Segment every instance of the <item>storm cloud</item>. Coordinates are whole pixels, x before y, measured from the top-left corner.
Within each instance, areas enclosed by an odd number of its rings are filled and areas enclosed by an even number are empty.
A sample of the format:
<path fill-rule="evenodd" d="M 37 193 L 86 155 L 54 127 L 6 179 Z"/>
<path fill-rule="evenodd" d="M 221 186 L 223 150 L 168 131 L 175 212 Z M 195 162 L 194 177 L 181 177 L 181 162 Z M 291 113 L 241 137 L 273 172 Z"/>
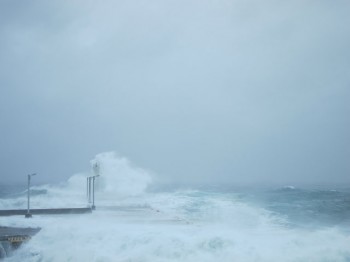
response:
<path fill-rule="evenodd" d="M 89 162 L 97 153 L 114 150 L 127 157 L 136 165 L 153 171 L 161 181 L 186 183 L 281 184 L 296 184 L 349 183 L 350 127 L 349 119 L 350 111 L 350 2 L 341 0 L 331 1 L 185 0 L 85 1 L 1 0 L 0 5 L 0 63 L 1 183 L 23 182 L 27 173 L 37 172 L 36 181 L 46 182 L 63 181 L 75 173 L 89 169 Z"/>

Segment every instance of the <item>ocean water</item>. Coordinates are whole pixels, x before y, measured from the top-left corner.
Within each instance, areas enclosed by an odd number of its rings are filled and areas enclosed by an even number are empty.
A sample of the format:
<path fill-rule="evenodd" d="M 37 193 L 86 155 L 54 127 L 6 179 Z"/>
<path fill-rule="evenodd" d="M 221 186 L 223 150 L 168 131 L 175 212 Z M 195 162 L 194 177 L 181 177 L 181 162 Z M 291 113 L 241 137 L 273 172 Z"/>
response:
<path fill-rule="evenodd" d="M 296 188 L 291 186 L 272 188 L 238 189 L 230 186 L 158 187 L 152 181 L 152 176 L 143 170 L 132 166 L 126 159 L 117 157 L 112 153 L 104 153 L 93 159 L 101 164 L 101 175 L 97 182 L 96 203 L 97 209 L 92 214 L 76 215 L 37 215 L 25 220 L 22 216 L 0 217 L 0 226 L 42 227 L 41 231 L 6 260 L 7 261 L 151 261 L 208 261 L 271 262 L 275 261 L 288 262 L 350 262 L 350 190 L 331 188 Z M 33 187 L 31 202 L 32 208 L 61 207 L 87 207 L 86 192 L 86 174 L 79 174 L 71 177 L 68 181 L 58 185 L 43 185 Z M 25 187 L 17 186 L 0 186 L 0 209 L 26 208 L 26 194 Z"/>

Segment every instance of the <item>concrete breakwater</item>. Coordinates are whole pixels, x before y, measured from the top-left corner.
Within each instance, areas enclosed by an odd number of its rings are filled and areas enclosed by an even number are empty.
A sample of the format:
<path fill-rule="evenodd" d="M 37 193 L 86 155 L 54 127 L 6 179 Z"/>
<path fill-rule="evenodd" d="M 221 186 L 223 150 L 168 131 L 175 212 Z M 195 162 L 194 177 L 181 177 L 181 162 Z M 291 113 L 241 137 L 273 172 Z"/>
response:
<path fill-rule="evenodd" d="M 39 209 L 30 209 L 30 213 L 34 215 L 42 215 L 49 214 L 47 215 L 62 214 L 78 214 L 91 213 L 92 211 L 93 210 L 89 207 L 85 207 L 87 208 L 59 208 Z M 0 216 L 8 216 L 19 215 L 23 215 L 27 214 L 27 210 L 25 209 L 13 209 L 11 210 L 0 210 Z"/>
<path fill-rule="evenodd" d="M 0 259 L 10 256 L 14 250 L 18 248 L 23 243 L 31 239 L 32 235 L 33 236 L 41 230 L 40 228 L 29 228 L 7 227 L 1 227 L 0 225 Z"/>
<path fill-rule="evenodd" d="M 31 239 L 32 235 L 33 236 L 41 230 L 41 228 L 30 228 L 10 227 L 6 227 L 0 226 L 0 259 L 2 259 L 12 255 L 13 251 L 20 247 L 24 243 Z M 30 214 L 35 215 L 49 215 L 72 214 L 80 214 L 91 213 L 92 209 L 89 207 L 85 208 L 61 208 L 39 209 L 30 209 Z M 25 216 L 29 211 L 25 209 L 13 209 L 11 210 L 0 210 L 0 216 L 8 216 L 21 215 Z"/>

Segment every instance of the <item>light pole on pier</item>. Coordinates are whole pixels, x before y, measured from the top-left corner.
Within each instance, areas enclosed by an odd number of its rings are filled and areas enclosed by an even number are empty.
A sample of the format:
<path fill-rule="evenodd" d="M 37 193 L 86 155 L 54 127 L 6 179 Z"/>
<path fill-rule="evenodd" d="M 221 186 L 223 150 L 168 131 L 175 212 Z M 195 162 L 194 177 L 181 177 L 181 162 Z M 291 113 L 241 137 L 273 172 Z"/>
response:
<path fill-rule="evenodd" d="M 28 174 L 28 181 L 27 196 L 27 213 L 25 214 L 25 218 L 31 218 L 32 216 L 32 214 L 30 212 L 30 185 L 31 177 L 36 175 L 36 173 L 32 173 L 34 174 Z"/>
<path fill-rule="evenodd" d="M 90 204 L 91 203 L 91 199 L 92 197 L 92 207 L 91 205 L 92 210 L 94 210 L 96 209 L 95 204 L 95 178 L 101 176 L 99 175 L 95 175 L 93 176 L 87 177 L 87 192 L 88 204 Z"/>
<path fill-rule="evenodd" d="M 94 175 L 96 176 L 92 176 L 92 182 L 93 180 L 92 187 L 93 187 L 92 194 L 92 202 L 93 200 L 92 205 L 92 210 L 95 210 L 96 209 L 95 204 L 95 192 L 94 194 L 95 190 L 95 178 L 99 176 L 100 175 Z"/>
<path fill-rule="evenodd" d="M 95 178 L 100 176 L 100 166 L 98 162 L 95 162 L 92 167 L 94 175 L 93 176 L 87 177 L 87 192 L 88 204 L 90 204 L 91 203 L 91 199 L 92 197 L 92 204 L 91 209 L 94 210 L 96 209 L 95 202 Z"/>

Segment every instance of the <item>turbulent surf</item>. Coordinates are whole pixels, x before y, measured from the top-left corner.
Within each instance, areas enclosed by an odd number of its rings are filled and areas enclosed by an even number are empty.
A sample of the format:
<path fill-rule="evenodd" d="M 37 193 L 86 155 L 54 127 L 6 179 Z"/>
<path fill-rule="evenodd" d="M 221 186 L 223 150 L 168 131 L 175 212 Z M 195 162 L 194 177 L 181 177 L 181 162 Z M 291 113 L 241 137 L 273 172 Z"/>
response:
<path fill-rule="evenodd" d="M 127 159 L 118 157 L 113 153 L 103 153 L 93 159 L 101 164 L 101 175 L 96 182 L 96 209 L 92 214 L 70 215 L 37 215 L 25 220 L 22 216 L 0 217 L 0 226 L 42 227 L 41 231 L 6 260 L 11 261 L 163 261 L 217 261 L 262 262 L 285 261 L 350 262 L 350 190 L 329 188 L 301 188 L 290 186 L 278 188 L 240 189 L 231 186 L 171 187 L 163 187 L 152 184 L 152 176 L 147 172 L 139 168 L 133 167 Z M 31 205 L 36 208 L 82 207 L 87 205 L 86 196 L 86 174 L 73 175 L 65 184 L 36 186 L 32 188 Z M 20 187 L 1 186 L 0 209 L 26 208 L 26 191 Z"/>

